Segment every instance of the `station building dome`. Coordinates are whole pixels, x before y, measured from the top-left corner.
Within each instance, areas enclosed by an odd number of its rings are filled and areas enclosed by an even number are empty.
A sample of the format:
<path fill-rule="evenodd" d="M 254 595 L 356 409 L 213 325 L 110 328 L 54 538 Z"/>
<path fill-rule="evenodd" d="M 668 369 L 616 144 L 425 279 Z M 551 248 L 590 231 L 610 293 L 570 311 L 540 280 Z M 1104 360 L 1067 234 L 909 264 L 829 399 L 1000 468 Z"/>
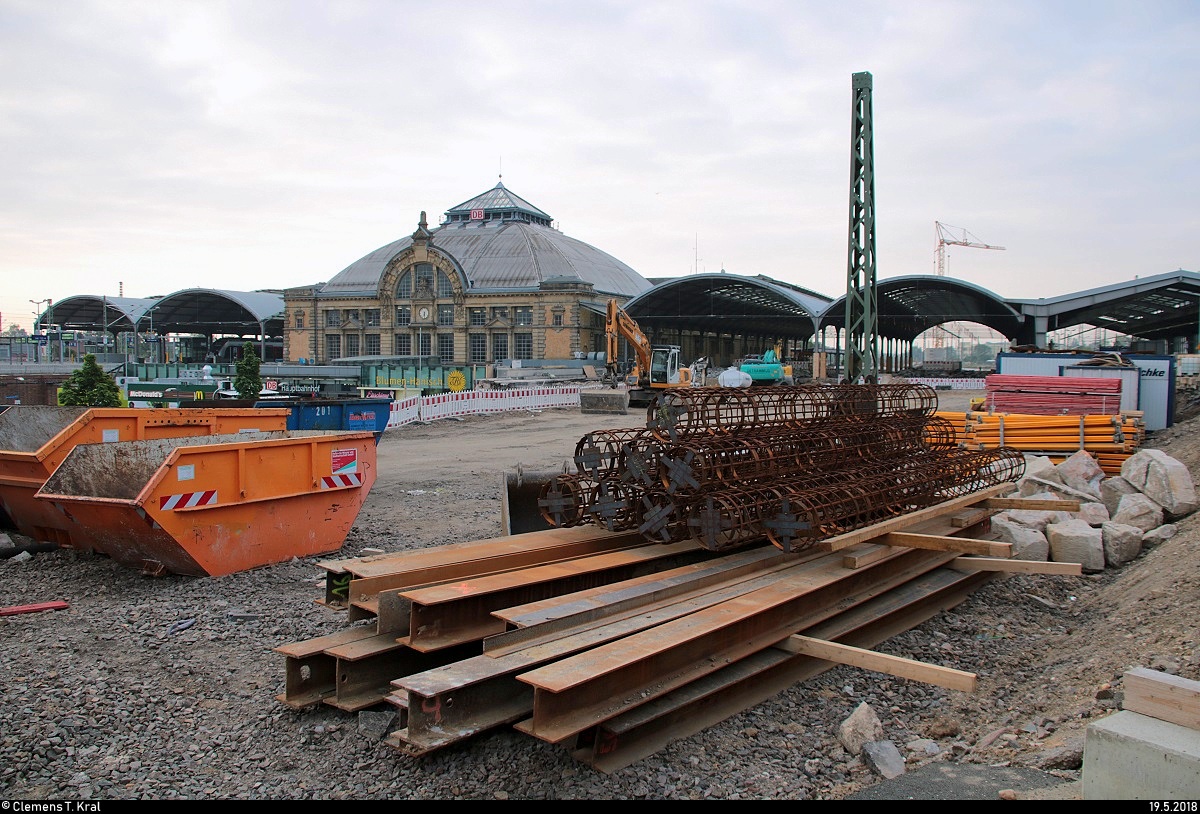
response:
<path fill-rule="evenodd" d="M 535 289 L 548 280 L 590 283 L 597 294 L 629 299 L 651 288 L 652 284 L 628 265 L 601 250 L 556 229 L 550 216 L 498 183 L 493 188 L 446 211 L 442 224 L 428 230 L 428 244 L 453 262 L 468 290 L 497 292 Z M 375 291 L 389 263 L 412 246 L 419 233 L 396 240 L 355 261 L 327 282 L 320 293 L 327 296 Z"/>
<path fill-rule="evenodd" d="M 437 356 L 443 365 L 491 363 L 529 359 L 574 358 L 604 349 L 604 317 L 608 300 L 626 301 L 653 288 L 653 283 L 614 256 L 558 230 L 550 215 L 498 183 L 494 187 L 447 210 L 441 222 L 432 228 L 422 211 L 415 231 L 359 258 L 324 283 L 285 290 L 285 358 L 330 362 L 376 357 Z"/>

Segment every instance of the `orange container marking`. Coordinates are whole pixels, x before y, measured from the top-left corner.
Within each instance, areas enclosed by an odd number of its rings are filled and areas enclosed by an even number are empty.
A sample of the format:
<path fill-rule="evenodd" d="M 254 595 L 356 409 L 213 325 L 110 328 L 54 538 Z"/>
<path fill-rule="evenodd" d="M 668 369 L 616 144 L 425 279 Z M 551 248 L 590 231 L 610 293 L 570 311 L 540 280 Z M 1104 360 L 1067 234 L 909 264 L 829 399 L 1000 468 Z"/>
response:
<path fill-rule="evenodd" d="M 286 431 L 76 446 L 36 495 L 37 500 L 62 512 L 75 525 L 83 528 L 95 551 L 151 574 L 170 573 L 195 576 L 220 576 L 301 557 L 328 554 L 340 549 L 377 477 L 374 432 Z"/>
<path fill-rule="evenodd" d="M 109 408 L 15 405 L 0 413 L 0 506 L 18 532 L 33 539 L 86 550 L 90 545 L 59 512 L 35 499 L 36 493 L 76 445 L 186 437 L 204 437 L 239 432 L 285 430 L 291 410 L 285 408 L 183 409 Z"/>

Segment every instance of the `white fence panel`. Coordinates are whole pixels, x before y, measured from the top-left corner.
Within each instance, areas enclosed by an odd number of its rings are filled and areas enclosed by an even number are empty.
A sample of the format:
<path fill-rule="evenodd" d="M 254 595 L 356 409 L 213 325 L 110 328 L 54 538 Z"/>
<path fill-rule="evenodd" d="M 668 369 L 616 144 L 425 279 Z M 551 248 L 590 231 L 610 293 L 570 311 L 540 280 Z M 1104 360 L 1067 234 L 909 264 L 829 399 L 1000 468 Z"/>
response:
<path fill-rule="evenodd" d="M 387 428 L 405 425 L 420 420 L 421 397 L 417 395 L 392 401 Z"/>
<path fill-rule="evenodd" d="M 581 388 L 577 386 L 533 388 L 517 390 L 479 390 L 440 394 L 429 396 L 413 396 L 392 402 L 387 427 L 391 428 L 419 421 L 426 422 L 447 418 L 475 414 L 489 414 L 522 409 L 530 410 L 579 406 Z"/>

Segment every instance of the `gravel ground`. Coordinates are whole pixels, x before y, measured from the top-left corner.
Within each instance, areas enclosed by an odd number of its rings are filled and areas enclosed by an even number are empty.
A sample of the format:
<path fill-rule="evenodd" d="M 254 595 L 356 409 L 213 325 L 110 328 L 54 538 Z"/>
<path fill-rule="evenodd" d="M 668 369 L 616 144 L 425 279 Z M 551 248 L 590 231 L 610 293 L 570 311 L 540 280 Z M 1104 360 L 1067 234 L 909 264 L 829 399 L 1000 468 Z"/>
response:
<path fill-rule="evenodd" d="M 1200 574 L 1200 535 L 1189 517 L 1179 522 L 1180 534 L 1122 569 L 1084 577 L 1019 576 L 990 583 L 957 607 L 876 649 L 979 674 L 980 690 L 969 694 L 844 667 L 835 668 L 617 772 L 604 774 L 574 760 L 565 750 L 510 729 L 497 730 L 422 758 L 405 756 L 380 739 L 386 706 L 356 716 L 324 705 L 296 711 L 274 700 L 284 690 L 284 661 L 274 648 L 344 629 L 345 617 L 319 604 L 324 572 L 313 558 L 217 578 L 147 577 L 100 556 L 60 550 L 0 560 L 0 605 L 64 600 L 69 609 L 0 617 L 0 799 L 46 800 L 205 799 L 841 799 L 880 780 L 838 743 L 838 726 L 863 702 L 870 704 L 911 768 L 933 761 L 1031 766 L 1077 781 L 1085 724 L 1118 708 L 1120 671 L 1142 665 L 1199 678 L 1196 577 L 1168 579 L 1163 572 Z M 552 410 L 389 429 L 380 445 L 380 477 L 339 556 L 357 556 L 368 547 L 393 551 L 497 535 L 502 476 L 518 462 L 535 470 L 569 458 L 583 431 L 617 425 L 569 410 Z M 1194 468 L 1187 436 L 1180 426 L 1164 433 L 1165 449 Z"/>

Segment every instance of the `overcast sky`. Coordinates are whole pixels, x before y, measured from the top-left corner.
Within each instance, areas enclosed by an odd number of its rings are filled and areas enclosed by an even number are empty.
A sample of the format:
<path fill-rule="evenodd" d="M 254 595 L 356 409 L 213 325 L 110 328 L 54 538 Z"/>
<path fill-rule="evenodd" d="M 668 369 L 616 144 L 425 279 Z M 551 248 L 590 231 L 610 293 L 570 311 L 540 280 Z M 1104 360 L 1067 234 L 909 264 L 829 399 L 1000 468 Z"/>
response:
<path fill-rule="evenodd" d="M 936 272 L 937 221 L 961 237 L 1005 250 L 948 246 L 946 273 L 1012 298 L 1051 296 L 1183 269 L 1200 271 L 1200 89 L 1200 4 L 1194 2 L 1013 2 L 853 2 L 651 0 L 267 2 L 0 0 L 0 321 L 31 328 L 35 311 L 71 295 L 154 297 L 193 287 L 240 291 L 325 282 L 358 258 L 414 230 L 422 210 L 435 225 L 446 210 L 502 182 L 549 215 L 563 232 L 603 250 L 650 278 L 720 271 L 777 278 L 835 297 L 845 293 L 849 217 L 852 75 L 868 71 L 872 76 L 878 279 Z"/>

